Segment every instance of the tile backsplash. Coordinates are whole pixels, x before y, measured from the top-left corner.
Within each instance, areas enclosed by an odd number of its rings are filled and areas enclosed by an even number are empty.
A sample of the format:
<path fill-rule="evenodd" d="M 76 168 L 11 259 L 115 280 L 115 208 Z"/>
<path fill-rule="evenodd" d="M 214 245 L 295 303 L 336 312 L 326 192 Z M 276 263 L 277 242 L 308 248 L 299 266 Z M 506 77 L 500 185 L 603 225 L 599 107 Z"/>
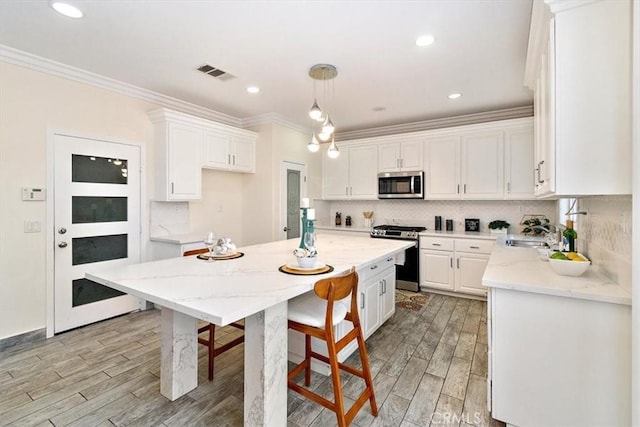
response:
<path fill-rule="evenodd" d="M 314 205 L 317 209 L 317 214 L 320 222 L 324 224 L 332 224 L 335 212 L 341 212 L 343 217 L 349 214 L 352 218 L 354 226 L 363 226 L 364 220 L 362 211 L 374 211 L 374 224 L 392 223 L 425 226 L 429 229 L 434 230 L 434 218 L 437 214 L 442 217 L 444 229 L 445 219 L 452 219 L 454 223 L 454 230 L 464 230 L 464 218 L 476 218 L 480 220 L 481 231 L 487 231 L 488 223 L 494 220 L 505 220 L 511 224 L 509 231 L 513 233 L 519 233 L 521 229 L 519 225 L 523 215 L 530 214 L 546 215 L 553 223 L 557 215 L 555 201 L 520 200 L 516 201 L 462 201 L 458 200 L 444 201 L 402 200 L 352 201 L 334 201 L 330 202 L 314 200 Z"/>
<path fill-rule="evenodd" d="M 180 234 L 184 234 L 189 232 L 189 202 L 163 202 L 151 201 L 149 210 L 150 214 L 150 236 L 158 236 Z"/>
<path fill-rule="evenodd" d="M 601 273 L 630 290 L 631 286 L 632 236 L 632 196 L 599 196 L 580 198 L 578 204 L 580 211 L 587 211 L 588 215 L 579 217 L 577 227 L 579 242 L 579 250 L 584 252 L 592 261 L 593 267 L 597 268 Z"/>

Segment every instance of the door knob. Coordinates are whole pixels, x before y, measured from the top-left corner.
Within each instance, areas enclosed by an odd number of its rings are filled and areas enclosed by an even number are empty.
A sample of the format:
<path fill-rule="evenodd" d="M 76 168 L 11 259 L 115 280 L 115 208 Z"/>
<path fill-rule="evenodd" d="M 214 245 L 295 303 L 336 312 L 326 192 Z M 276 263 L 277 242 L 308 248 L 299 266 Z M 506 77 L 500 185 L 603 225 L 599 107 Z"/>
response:
<path fill-rule="evenodd" d="M 284 233 L 285 232 L 286 232 L 290 230 L 290 228 L 286 226 L 283 228 Z"/>
<path fill-rule="evenodd" d="M 67 247 L 67 242 L 63 241 L 62 241 L 58 243 L 58 247 L 63 248 Z"/>
<path fill-rule="evenodd" d="M 58 233 L 61 234 L 65 234 L 67 232 L 66 228 L 62 227 L 58 229 Z"/>

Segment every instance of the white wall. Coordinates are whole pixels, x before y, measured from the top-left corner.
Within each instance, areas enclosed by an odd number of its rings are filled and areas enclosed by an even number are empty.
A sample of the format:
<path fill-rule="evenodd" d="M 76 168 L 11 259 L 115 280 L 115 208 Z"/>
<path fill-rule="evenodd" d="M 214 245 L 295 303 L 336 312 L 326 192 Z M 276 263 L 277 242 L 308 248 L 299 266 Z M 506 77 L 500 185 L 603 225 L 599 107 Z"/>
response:
<path fill-rule="evenodd" d="M 82 135 L 137 142 L 145 148 L 147 158 L 153 157 L 152 127 L 145 113 L 160 106 L 96 88 L 0 62 L 0 301 L 0 339 L 45 327 L 46 305 L 45 271 L 46 211 L 45 202 L 22 202 L 20 190 L 22 186 L 46 186 L 46 149 L 48 129 L 58 129 Z M 24 220 L 41 221 L 43 230 L 39 233 L 23 234 Z M 151 189 L 153 182 L 152 171 L 147 167 L 146 180 Z M 149 223 L 145 217 L 143 224 Z"/>

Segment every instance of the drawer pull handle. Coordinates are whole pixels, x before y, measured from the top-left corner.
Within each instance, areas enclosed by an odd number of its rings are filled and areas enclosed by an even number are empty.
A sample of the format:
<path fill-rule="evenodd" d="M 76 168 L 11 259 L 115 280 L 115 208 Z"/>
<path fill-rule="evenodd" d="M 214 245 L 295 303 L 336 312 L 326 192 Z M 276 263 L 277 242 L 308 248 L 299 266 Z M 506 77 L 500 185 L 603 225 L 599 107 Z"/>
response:
<path fill-rule="evenodd" d="M 439 243 L 432 243 L 432 246 L 435 246 L 439 247 L 442 245 Z"/>
<path fill-rule="evenodd" d="M 395 259 L 392 257 L 389 258 L 388 257 L 386 261 L 389 262 L 393 261 Z"/>
<path fill-rule="evenodd" d="M 478 246 L 470 246 L 471 249 L 480 249 L 480 247 Z"/>
<path fill-rule="evenodd" d="M 370 269 L 373 270 L 377 269 L 378 267 L 378 265 L 373 265 L 375 266 L 371 266 Z"/>

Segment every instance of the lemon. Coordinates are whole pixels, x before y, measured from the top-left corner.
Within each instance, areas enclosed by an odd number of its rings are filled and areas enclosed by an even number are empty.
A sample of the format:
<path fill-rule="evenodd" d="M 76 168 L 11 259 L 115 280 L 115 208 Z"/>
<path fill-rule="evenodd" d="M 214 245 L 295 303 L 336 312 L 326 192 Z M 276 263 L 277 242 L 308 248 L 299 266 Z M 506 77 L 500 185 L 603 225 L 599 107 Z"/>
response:
<path fill-rule="evenodd" d="M 572 252 L 568 252 L 570 253 L 567 253 L 566 257 L 571 260 L 582 260 L 580 256 L 580 255 L 576 254 L 578 253 Z"/>

